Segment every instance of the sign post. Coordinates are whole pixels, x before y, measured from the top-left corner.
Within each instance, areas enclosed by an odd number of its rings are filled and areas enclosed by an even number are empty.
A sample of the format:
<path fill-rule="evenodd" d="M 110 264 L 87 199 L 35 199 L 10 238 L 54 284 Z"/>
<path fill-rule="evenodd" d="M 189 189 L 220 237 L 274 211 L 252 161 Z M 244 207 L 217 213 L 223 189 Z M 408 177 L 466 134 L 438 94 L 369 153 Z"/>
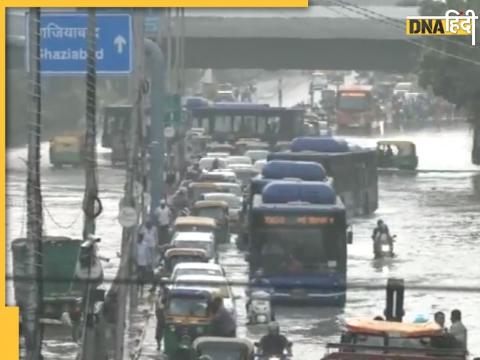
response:
<path fill-rule="evenodd" d="M 41 60 L 40 71 L 44 74 L 85 74 L 87 67 L 87 13 L 41 13 L 40 24 L 40 56 Z M 96 14 L 96 46 L 95 53 L 97 74 L 128 74 L 132 72 L 133 60 L 132 27 L 131 14 Z M 31 39 L 27 38 L 26 55 L 28 60 L 28 44 Z"/>

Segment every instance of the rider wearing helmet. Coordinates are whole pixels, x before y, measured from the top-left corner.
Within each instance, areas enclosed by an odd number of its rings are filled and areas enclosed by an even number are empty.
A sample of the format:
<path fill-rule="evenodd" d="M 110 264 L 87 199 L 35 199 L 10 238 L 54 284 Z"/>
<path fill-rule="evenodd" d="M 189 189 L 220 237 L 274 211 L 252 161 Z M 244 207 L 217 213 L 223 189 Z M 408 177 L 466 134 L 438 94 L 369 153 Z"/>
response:
<path fill-rule="evenodd" d="M 223 297 L 219 294 L 215 294 L 212 299 L 211 308 L 213 316 L 211 324 L 212 328 L 212 336 L 227 337 L 236 337 L 236 321 L 230 312 L 224 307 L 223 302 Z"/>
<path fill-rule="evenodd" d="M 286 349 L 290 355 L 290 344 L 286 337 L 280 334 L 280 330 L 277 322 L 271 322 L 268 327 L 268 334 L 262 337 L 259 343 L 259 346 L 262 352 L 262 355 L 269 356 L 282 356 Z"/>
<path fill-rule="evenodd" d="M 377 226 L 373 231 L 372 235 L 373 245 L 375 257 L 379 257 L 381 254 L 381 248 L 382 238 L 386 236 L 386 240 L 389 244 L 391 253 L 393 254 L 393 240 L 390 234 L 388 226 L 387 226 L 381 218 L 377 222 Z"/>

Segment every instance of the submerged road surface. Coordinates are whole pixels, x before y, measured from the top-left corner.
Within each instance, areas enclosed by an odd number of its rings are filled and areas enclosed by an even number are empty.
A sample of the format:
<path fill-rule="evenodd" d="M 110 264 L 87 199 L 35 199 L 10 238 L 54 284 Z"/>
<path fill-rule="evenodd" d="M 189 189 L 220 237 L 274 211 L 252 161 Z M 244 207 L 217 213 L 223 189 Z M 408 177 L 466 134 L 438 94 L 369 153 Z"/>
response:
<path fill-rule="evenodd" d="M 384 290 L 366 290 L 362 285 L 384 286 L 387 278 L 392 276 L 404 278 L 406 283 L 406 318 L 412 318 L 419 314 L 429 315 L 438 310 L 448 312 L 456 307 L 463 311 L 465 324 L 469 331 L 469 348 L 473 354 L 480 357 L 480 310 L 478 306 L 480 292 L 473 293 L 457 291 L 428 291 L 422 286 L 480 286 L 480 224 L 478 217 L 480 210 L 480 177 L 467 173 L 423 173 L 415 175 L 390 174 L 379 176 L 380 208 L 371 217 L 354 219 L 354 242 L 348 249 L 348 279 L 350 286 L 345 309 L 294 307 L 276 309 L 282 330 L 293 341 L 295 358 L 306 360 L 319 360 L 326 342 L 338 341 L 342 319 L 351 316 L 374 316 L 384 313 Z M 83 170 L 68 168 L 54 170 L 48 163 L 48 150 L 46 144 L 42 149 L 43 194 L 45 203 L 45 232 L 50 235 L 81 236 L 82 224 L 81 206 L 84 183 Z M 100 246 L 101 254 L 113 260 L 104 264 L 106 277 L 113 278 L 118 262 L 116 254 L 119 250 L 121 229 L 116 219 L 124 182 L 124 170 L 110 168 L 107 154 L 100 152 L 99 183 L 104 210 L 97 223 L 97 233 L 102 239 Z M 421 169 L 476 169 L 469 164 L 471 135 L 466 128 L 454 131 L 417 133 L 410 136 L 417 144 Z M 12 239 L 25 235 L 25 170 L 26 149 L 14 149 L 7 152 L 7 233 L 9 246 Z M 384 219 L 397 237 L 396 250 L 398 258 L 389 262 L 372 260 L 371 231 L 378 218 Z M 245 282 L 248 269 L 243 256 L 232 243 L 222 249 L 220 260 L 232 281 Z M 45 340 L 44 359 L 74 359 L 76 347 L 66 334 Z M 244 298 L 237 302 L 240 329 L 238 335 L 258 339 L 266 330 L 260 327 L 245 328 Z M 289 105 L 304 98 L 304 82 L 289 79 L 300 95 L 286 91 Z M 9 288 L 8 304 L 14 304 L 11 282 Z M 147 338 L 145 346 L 155 348 L 155 339 Z M 258 87 L 270 88 L 274 94 L 275 82 Z M 352 139 L 354 141 L 372 144 L 374 140 Z M 244 288 L 238 287 L 234 292 L 244 296 Z M 154 355 L 142 358 L 158 358 Z"/>

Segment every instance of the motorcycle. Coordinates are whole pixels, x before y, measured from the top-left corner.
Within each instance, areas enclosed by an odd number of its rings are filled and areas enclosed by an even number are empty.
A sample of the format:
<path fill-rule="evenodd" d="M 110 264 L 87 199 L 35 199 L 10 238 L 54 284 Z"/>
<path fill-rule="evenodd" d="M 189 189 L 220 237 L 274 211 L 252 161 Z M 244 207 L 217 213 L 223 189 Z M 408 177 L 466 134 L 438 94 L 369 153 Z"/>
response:
<path fill-rule="evenodd" d="M 385 234 L 381 234 L 375 241 L 374 248 L 374 255 L 376 259 L 381 258 L 391 258 L 395 257 L 395 254 L 393 248 L 393 243 L 394 243 L 397 236 L 393 235 L 390 240 L 389 242 L 389 240 Z"/>
<path fill-rule="evenodd" d="M 255 354 L 255 359 L 258 360 L 289 360 L 293 359 L 292 352 L 292 348 L 293 344 L 289 341 L 287 347 L 285 350 L 283 354 L 269 355 L 263 354 L 263 350 L 262 350 L 259 342 L 255 342 L 254 344 L 257 349 L 257 351 Z"/>
<path fill-rule="evenodd" d="M 247 308 L 247 312 L 248 324 L 252 325 L 261 324 L 266 324 L 273 320 L 271 304 L 271 297 L 270 293 L 266 291 L 257 290 L 250 293 L 250 301 Z"/>

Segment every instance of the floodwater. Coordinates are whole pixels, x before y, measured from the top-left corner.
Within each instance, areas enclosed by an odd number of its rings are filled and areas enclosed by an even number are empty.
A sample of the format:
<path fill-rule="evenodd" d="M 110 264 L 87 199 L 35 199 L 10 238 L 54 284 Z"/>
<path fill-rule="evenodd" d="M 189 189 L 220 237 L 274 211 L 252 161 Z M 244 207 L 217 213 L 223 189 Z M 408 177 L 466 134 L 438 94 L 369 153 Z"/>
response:
<path fill-rule="evenodd" d="M 326 343 L 338 341 L 342 319 L 351 316 L 375 316 L 383 313 L 385 290 L 368 290 L 361 286 L 367 285 L 385 286 L 387 277 L 399 277 L 405 279 L 406 289 L 405 307 L 408 320 L 421 313 L 429 316 L 439 310 L 447 312 L 455 308 L 462 310 L 465 324 L 469 331 L 469 349 L 475 355 L 480 357 L 480 310 L 479 306 L 480 293 L 445 290 L 432 292 L 422 286 L 444 286 L 453 289 L 457 286 L 479 287 L 480 269 L 480 223 L 477 219 L 480 211 L 480 178 L 473 173 L 426 173 L 381 175 L 379 181 L 380 207 L 371 217 L 353 219 L 354 243 L 348 247 L 348 279 L 350 286 L 346 307 L 341 309 L 307 307 L 279 308 L 275 310 L 282 329 L 294 344 L 294 356 L 299 359 L 318 360 Z M 48 165 L 48 150 L 45 144 L 42 149 L 43 194 L 45 205 L 45 231 L 50 235 L 80 236 L 82 227 L 81 203 L 83 194 L 84 179 L 83 170 L 67 168 L 55 170 Z M 416 141 L 421 169 L 436 170 L 476 170 L 470 163 L 470 131 L 465 127 L 452 131 L 427 131 L 402 136 Z M 109 168 L 108 154 L 100 152 L 99 183 L 104 210 L 97 223 L 97 233 L 102 239 L 100 245 L 101 255 L 111 258 L 110 262 L 104 264 L 107 277 L 113 277 L 118 261 L 116 254 L 119 250 L 121 229 L 116 219 L 124 181 L 124 170 Z M 7 229 L 8 241 L 25 234 L 25 149 L 14 149 L 7 152 L 7 200 L 8 214 Z M 384 219 L 397 237 L 396 250 L 398 257 L 390 262 L 372 260 L 371 231 L 378 217 Z M 245 282 L 247 270 L 243 255 L 231 244 L 223 247 L 220 260 L 232 281 Z M 73 359 L 76 346 L 63 337 L 45 340 L 45 359 Z M 304 99 L 308 85 L 299 77 L 283 81 L 292 91 L 283 93 L 288 106 Z M 237 303 L 241 336 L 257 339 L 264 333 L 265 328 L 245 328 L 244 298 Z M 275 100 L 277 82 L 259 84 L 259 98 Z M 352 139 L 352 141 L 370 145 L 374 139 Z M 154 339 L 147 338 L 144 345 L 154 347 Z M 8 303 L 14 304 L 10 283 Z M 236 294 L 244 296 L 244 288 L 235 288 Z"/>

